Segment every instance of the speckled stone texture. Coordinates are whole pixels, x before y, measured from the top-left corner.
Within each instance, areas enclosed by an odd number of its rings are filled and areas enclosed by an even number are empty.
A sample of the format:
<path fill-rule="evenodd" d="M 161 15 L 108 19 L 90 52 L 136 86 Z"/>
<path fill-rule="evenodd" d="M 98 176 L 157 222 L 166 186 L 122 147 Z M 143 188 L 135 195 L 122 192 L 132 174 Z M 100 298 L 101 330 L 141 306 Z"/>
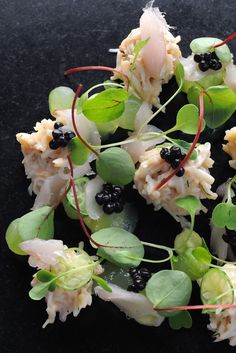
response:
<path fill-rule="evenodd" d="M 66 323 L 57 322 L 43 330 L 41 327 L 46 318 L 44 301 L 33 302 L 28 297 L 32 272 L 27 265 L 26 260 L 12 255 L 6 247 L 4 236 L 6 228 L 10 221 L 29 211 L 32 201 L 27 192 L 29 182 L 25 178 L 21 163 L 22 157 L 19 146 L 15 140 L 15 133 L 19 131 L 31 131 L 36 121 L 49 116 L 47 100 L 49 91 L 59 85 L 75 85 L 63 76 L 63 70 L 76 66 L 89 65 L 115 65 L 115 56 L 108 53 L 108 49 L 117 47 L 122 39 L 137 25 L 146 0 L 33 0 L 0 0 L 0 76 L 1 80 L 0 99 L 1 171 L 0 175 L 1 201 L 0 224 L 1 243 L 0 250 L 0 353 L 7 353 L 151 353 L 206 353 L 235 352 L 235 348 L 230 348 L 227 342 L 213 344 L 212 335 L 206 328 L 208 317 L 193 311 L 193 326 L 191 330 L 171 331 L 166 321 L 160 328 L 143 327 L 131 320 L 127 320 L 114 305 L 94 299 L 92 307 L 82 311 L 78 318 L 69 317 Z M 236 10 L 234 1 L 202 0 L 160 0 L 155 2 L 165 14 L 169 24 L 176 27 L 174 33 L 182 36 L 181 48 L 185 56 L 189 53 L 189 42 L 195 37 L 208 35 L 224 38 L 235 31 Z M 141 218 L 136 232 L 140 237 L 172 245 L 173 239 L 179 228 L 170 216 L 163 212 L 157 213 L 153 212 L 151 207 L 146 207 L 145 202 L 139 199 L 137 205 Z M 63 210 L 59 208 L 56 223 L 57 234 L 70 245 L 75 245 L 82 236 L 77 223 L 65 219 Z M 220 148 L 222 142 L 223 129 L 213 136 L 205 134 L 204 139 L 212 138 L 214 142 L 214 153 L 218 155 L 213 172 L 215 176 L 220 176 L 218 183 L 234 172 L 227 167 L 227 159 Z M 160 127 L 171 125 L 177 110 L 186 101 L 183 94 L 167 110 L 168 122 L 164 117 L 160 117 Z M 83 73 L 76 77 L 86 85 L 108 78 L 106 74 L 93 72 L 87 74 Z M 200 218 L 196 228 L 209 240 L 208 218 Z M 169 97 L 176 87 L 174 82 L 164 90 L 163 96 Z M 236 42 L 232 42 L 231 47 L 236 54 Z M 156 252 L 150 252 L 150 256 L 156 257 Z M 199 300 L 196 295 L 193 300 L 196 304 Z M 227 126 L 235 124 L 233 119 Z"/>

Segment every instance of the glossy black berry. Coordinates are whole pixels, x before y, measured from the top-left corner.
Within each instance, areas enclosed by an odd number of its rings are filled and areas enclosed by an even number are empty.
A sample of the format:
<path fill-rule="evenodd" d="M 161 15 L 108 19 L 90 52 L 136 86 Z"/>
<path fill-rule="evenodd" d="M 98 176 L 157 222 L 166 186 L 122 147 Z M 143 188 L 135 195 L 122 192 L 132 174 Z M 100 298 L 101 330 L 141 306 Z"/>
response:
<path fill-rule="evenodd" d="M 198 63 L 203 59 L 203 56 L 200 54 L 195 54 L 194 57 L 194 61 Z"/>
<path fill-rule="evenodd" d="M 69 142 L 71 139 L 75 137 L 75 133 L 71 131 L 66 131 L 64 134 L 64 136 L 65 140 Z"/>
<path fill-rule="evenodd" d="M 104 203 L 108 203 L 110 200 L 110 198 L 109 193 L 103 193 L 103 199 Z"/>
<path fill-rule="evenodd" d="M 64 137 L 64 135 L 63 135 L 59 137 L 57 141 L 60 143 L 60 147 L 66 147 L 67 146 L 67 142 Z"/>
<path fill-rule="evenodd" d="M 106 183 L 108 184 L 103 184 L 103 190 L 106 191 L 110 192 L 112 189 L 112 184 L 110 183 Z"/>
<path fill-rule="evenodd" d="M 168 151 L 165 156 L 165 160 L 167 163 L 171 163 L 174 158 L 174 157 L 171 153 L 170 149 L 168 149 Z"/>
<path fill-rule="evenodd" d="M 96 202 L 100 205 L 103 205 L 104 203 L 104 197 L 103 193 L 97 193 L 95 197 Z"/>
<path fill-rule="evenodd" d="M 161 158 L 165 160 L 166 159 L 166 155 L 169 154 L 169 149 L 167 148 L 162 148 L 160 152 L 160 154 Z"/>
<path fill-rule="evenodd" d="M 219 59 L 214 50 L 211 54 L 211 59 L 217 59 L 215 60 L 219 61 Z"/>
<path fill-rule="evenodd" d="M 211 60 L 212 56 L 211 57 L 211 53 L 205 53 L 203 54 L 204 60 L 205 62 L 209 64 Z"/>
<path fill-rule="evenodd" d="M 103 207 L 103 211 L 107 214 L 112 214 L 115 210 L 115 203 L 106 203 L 108 204 L 104 204 Z"/>
<path fill-rule="evenodd" d="M 151 272 L 146 268 L 140 268 L 138 271 L 139 274 L 142 278 L 143 279 L 146 281 L 151 277 Z"/>
<path fill-rule="evenodd" d="M 54 129 L 58 129 L 64 126 L 62 123 L 56 122 L 55 121 L 54 128 Z"/>
<path fill-rule="evenodd" d="M 174 170 L 175 169 L 179 166 L 181 160 L 179 159 L 174 159 L 176 160 L 172 161 L 171 166 Z"/>
<path fill-rule="evenodd" d="M 117 195 L 121 195 L 123 190 L 122 189 L 120 186 L 114 186 L 113 189 L 114 193 L 119 194 Z"/>
<path fill-rule="evenodd" d="M 55 140 L 59 139 L 62 135 L 63 137 L 63 132 L 61 130 L 57 129 L 56 129 L 52 131 L 52 135 Z"/>
<path fill-rule="evenodd" d="M 205 61 L 202 60 L 198 65 L 200 70 L 203 72 L 207 71 L 209 68 L 209 64 Z"/>
<path fill-rule="evenodd" d="M 49 143 L 49 145 L 50 149 L 55 150 L 60 147 L 60 142 L 57 141 L 59 140 L 51 140 Z"/>
<path fill-rule="evenodd" d="M 143 290 L 145 288 L 146 284 L 146 283 L 141 276 L 137 276 L 133 277 L 133 283 L 135 287 L 139 290 Z"/>
<path fill-rule="evenodd" d="M 138 269 L 134 267 L 130 267 L 132 268 L 129 268 L 129 275 L 132 277 L 138 273 Z"/>
<path fill-rule="evenodd" d="M 185 171 L 183 167 L 182 166 L 176 174 L 176 176 L 181 177 L 184 175 Z"/>
<path fill-rule="evenodd" d="M 171 155 L 175 158 L 179 158 L 182 154 L 182 153 L 180 148 L 176 146 L 172 146 L 170 149 Z"/>

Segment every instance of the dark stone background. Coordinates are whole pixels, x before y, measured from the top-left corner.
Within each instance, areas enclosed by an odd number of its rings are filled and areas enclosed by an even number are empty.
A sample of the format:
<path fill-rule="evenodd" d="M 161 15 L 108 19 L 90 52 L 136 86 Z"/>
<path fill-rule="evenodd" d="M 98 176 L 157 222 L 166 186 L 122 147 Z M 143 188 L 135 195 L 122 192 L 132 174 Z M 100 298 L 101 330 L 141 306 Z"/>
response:
<path fill-rule="evenodd" d="M 32 201 L 27 192 L 28 182 L 25 178 L 21 162 L 22 157 L 19 146 L 15 140 L 15 133 L 21 131 L 31 131 L 36 121 L 49 116 L 47 100 L 49 91 L 59 85 L 70 85 L 69 81 L 63 77 L 63 70 L 74 66 L 91 65 L 115 65 L 115 56 L 108 53 L 108 48 L 117 47 L 122 39 L 127 36 L 131 29 L 137 27 L 145 0 L 41 0 L 0 0 L 0 114 L 1 154 L 0 193 L 1 201 L 0 224 L 1 245 L 0 250 L 0 353 L 46 353 L 53 351 L 57 353 L 100 353 L 131 353 L 158 352 L 163 353 L 234 352 L 235 348 L 230 348 L 227 342 L 213 344 L 212 333 L 205 328 L 209 319 L 198 312 L 193 312 L 194 326 L 189 330 L 171 331 L 166 321 L 160 328 L 143 327 L 130 320 L 126 320 L 116 307 L 95 298 L 92 307 L 82 311 L 78 318 L 69 317 L 66 323 L 57 322 L 43 330 L 41 327 L 46 318 L 44 302 L 33 302 L 28 297 L 32 272 L 27 265 L 26 260 L 12 255 L 6 247 L 4 236 L 7 225 L 14 219 L 29 211 Z M 202 0 L 160 0 L 155 3 L 163 11 L 167 13 L 166 17 L 169 24 L 178 28 L 175 32 L 182 36 L 181 49 L 186 56 L 189 52 L 189 42 L 196 36 L 215 36 L 223 39 L 235 31 L 235 12 L 234 1 Z M 172 244 L 174 236 L 179 232 L 179 226 L 164 212 L 154 213 L 140 198 L 136 203 L 140 216 L 137 233 L 143 239 L 154 240 L 164 244 Z M 227 167 L 227 158 L 220 149 L 223 133 L 222 129 L 214 134 L 207 132 L 202 139 L 213 141 L 213 153 L 217 157 L 213 172 L 217 179 L 217 185 L 234 172 Z M 76 244 L 81 236 L 78 224 L 66 219 L 62 209 L 59 209 L 56 224 L 58 237 L 63 238 L 68 245 Z M 185 97 L 180 95 L 173 105 L 167 109 L 168 120 L 160 118 L 160 126 L 171 124 L 179 107 L 185 102 Z M 108 77 L 105 73 L 81 74 L 80 81 L 88 85 Z M 209 240 L 208 216 L 197 218 L 196 229 Z M 175 87 L 174 81 L 164 91 L 163 96 L 170 96 Z M 193 302 L 199 303 L 198 295 L 194 295 Z M 230 47 L 236 53 L 235 41 Z M 234 125 L 233 119 L 227 126 Z M 151 257 L 157 254 L 149 252 Z"/>

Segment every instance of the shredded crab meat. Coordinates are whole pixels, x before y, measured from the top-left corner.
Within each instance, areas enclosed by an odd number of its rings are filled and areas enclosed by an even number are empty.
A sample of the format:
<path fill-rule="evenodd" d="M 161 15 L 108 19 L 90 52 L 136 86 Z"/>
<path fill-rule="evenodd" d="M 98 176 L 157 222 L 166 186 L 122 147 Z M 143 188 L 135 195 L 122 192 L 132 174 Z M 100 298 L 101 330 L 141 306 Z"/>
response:
<path fill-rule="evenodd" d="M 182 177 L 175 176 L 171 179 L 161 188 L 157 190 L 156 189 L 160 182 L 170 174 L 173 170 L 169 164 L 160 157 L 160 149 L 155 148 L 144 153 L 139 160 L 140 164 L 137 170 L 136 170 L 134 179 L 135 187 L 146 200 L 148 204 L 153 203 L 155 210 L 158 210 L 163 207 L 168 212 L 172 215 L 179 216 L 183 216 L 188 215 L 186 211 L 180 208 L 175 205 L 175 199 L 181 197 L 188 195 L 192 195 L 197 197 L 200 199 L 217 199 L 217 194 L 212 192 L 211 187 L 215 179 L 210 175 L 209 168 L 211 168 L 214 162 L 210 157 L 210 149 L 211 145 L 207 142 L 206 144 L 200 145 L 196 148 L 197 156 L 196 160 L 188 160 L 184 166 L 185 172 Z M 201 209 L 205 212 L 205 207 Z"/>
<path fill-rule="evenodd" d="M 81 310 L 87 306 L 92 304 L 92 280 L 87 285 L 77 290 L 71 291 L 67 291 L 61 288 L 57 288 L 52 292 L 49 291 L 46 296 L 47 308 L 46 310 L 48 314 L 48 318 L 42 327 L 45 328 L 49 324 L 54 323 L 56 317 L 56 313 L 58 312 L 60 321 L 65 322 L 68 315 L 73 313 L 74 318 L 78 316 Z"/>
<path fill-rule="evenodd" d="M 140 19 L 140 27 L 132 30 L 128 37 L 123 40 L 119 47 L 119 50 L 117 54 L 117 60 L 116 69 L 128 76 L 131 79 L 132 85 L 137 93 L 147 102 L 155 106 L 159 106 L 160 102 L 158 97 L 162 89 L 162 84 L 168 83 L 174 73 L 175 68 L 179 61 L 181 53 L 178 45 L 177 44 L 180 40 L 180 36 L 175 37 L 170 33 L 168 25 L 163 15 L 158 8 L 152 7 L 152 1 L 144 10 L 144 12 Z M 134 64 L 134 48 L 140 41 L 149 39 L 147 43 L 140 52 Z"/>
<path fill-rule="evenodd" d="M 37 195 L 33 208 L 34 209 L 47 205 L 54 206 L 59 202 L 65 191 L 67 182 L 70 176 L 70 171 L 67 158 L 69 154 L 69 150 L 67 147 L 54 150 L 50 149 L 49 143 L 52 139 L 52 133 L 55 121 L 48 119 L 44 119 L 40 122 L 37 122 L 33 133 L 18 133 L 16 136 L 17 140 L 21 145 L 21 149 L 24 156 L 23 163 L 28 180 L 31 179 L 31 184 L 28 191 L 33 192 Z M 86 119 L 83 115 L 76 116 L 81 135 L 90 142 L 98 146 L 101 142 L 100 136 L 94 124 Z M 62 123 L 64 131 L 73 130 L 71 118 L 71 109 L 54 111 L 58 122 Z M 91 173 L 91 168 L 89 164 L 96 156 L 91 155 L 86 163 L 81 166 L 74 167 L 74 173 L 75 177 Z"/>
<path fill-rule="evenodd" d="M 230 167 L 231 167 L 234 169 L 236 169 L 236 127 L 232 127 L 231 129 L 227 130 L 224 138 L 227 142 L 227 144 L 223 145 L 223 150 L 230 155 L 232 159 L 229 162 Z"/>
<path fill-rule="evenodd" d="M 224 310 L 219 313 L 213 313 L 209 315 L 210 319 L 210 323 L 208 325 L 208 330 L 214 331 L 215 341 L 218 342 L 229 338 L 229 344 L 232 346 L 236 346 L 236 309 L 232 308 Z M 227 264 L 222 267 L 222 269 L 229 277 L 233 286 L 234 290 L 234 304 L 236 304 L 236 266 L 234 265 Z"/>

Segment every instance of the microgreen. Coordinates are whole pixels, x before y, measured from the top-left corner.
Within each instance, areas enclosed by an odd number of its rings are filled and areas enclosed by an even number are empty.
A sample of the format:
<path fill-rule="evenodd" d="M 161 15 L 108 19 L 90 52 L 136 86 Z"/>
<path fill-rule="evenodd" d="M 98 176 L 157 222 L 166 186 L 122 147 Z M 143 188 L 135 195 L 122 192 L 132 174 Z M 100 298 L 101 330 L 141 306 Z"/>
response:
<path fill-rule="evenodd" d="M 73 137 L 75 138 L 71 139 L 68 145 L 69 148 L 71 152 L 70 155 L 72 162 L 76 165 L 81 165 L 85 163 L 89 157 L 90 151 L 81 141 L 78 137 Z"/>
<path fill-rule="evenodd" d="M 141 51 L 146 45 L 148 42 L 150 38 L 147 38 L 147 39 L 139 41 L 135 46 L 133 50 L 134 58 L 132 63 L 132 67 L 134 66 L 139 55 Z"/>
<path fill-rule="evenodd" d="M 98 174 L 102 179 L 115 185 L 125 185 L 131 182 L 133 179 L 135 168 L 133 161 L 128 153 L 123 149 L 116 147 L 111 147 L 100 153 L 99 157 L 96 161 L 96 169 Z"/>
<path fill-rule="evenodd" d="M 228 193 L 227 202 L 224 203 L 224 202 L 217 204 L 212 213 L 212 221 L 215 226 L 221 228 L 227 227 L 228 229 L 232 230 L 236 229 L 236 205 L 233 204 L 231 200 L 231 188 L 234 183 L 235 183 L 236 177 L 235 175 L 228 184 Z"/>
<path fill-rule="evenodd" d="M 144 255 L 144 248 L 140 240 L 133 234 L 128 232 L 121 228 L 115 227 L 111 227 L 102 229 L 92 234 L 92 239 L 97 243 L 103 244 L 108 247 L 99 247 L 97 251 L 97 255 L 121 267 L 129 267 L 133 266 L 135 267 L 139 265 Z M 134 259 L 128 258 L 130 256 L 136 258 Z M 139 260 L 135 259 L 139 257 Z"/>
<path fill-rule="evenodd" d="M 57 277 L 54 274 L 46 270 L 41 270 L 36 273 L 36 278 L 41 282 L 49 282 L 55 279 Z"/>
<path fill-rule="evenodd" d="M 203 243 L 202 239 L 199 234 L 192 230 L 192 231 L 189 229 L 187 228 L 177 235 L 174 241 L 174 245 L 175 251 L 179 254 L 180 254 L 184 253 L 187 249 L 192 248 L 200 247 L 204 244 Z"/>
<path fill-rule="evenodd" d="M 85 116 L 90 120 L 96 123 L 102 123 L 109 122 L 118 118 L 119 118 L 124 111 L 125 107 L 125 102 L 128 98 L 128 92 L 125 90 L 120 88 L 114 89 L 116 88 L 111 88 L 101 92 L 97 94 L 93 95 L 86 100 L 82 107 L 82 111 Z"/>
<path fill-rule="evenodd" d="M 187 328 L 187 329 L 192 327 L 192 318 L 189 312 L 187 311 L 179 311 L 177 315 L 168 318 L 168 321 L 171 328 L 175 330 L 178 330 L 182 328 Z"/>
<path fill-rule="evenodd" d="M 104 279 L 98 276 L 94 275 L 93 274 L 92 278 L 97 284 L 105 290 L 109 292 L 112 292 L 112 290 Z"/>
<path fill-rule="evenodd" d="M 45 282 L 37 284 L 29 291 L 29 295 L 32 300 L 40 300 L 45 297 L 47 293 L 52 282 L 50 280 L 49 282 Z"/>
<path fill-rule="evenodd" d="M 166 138 L 169 142 L 170 140 L 172 144 L 178 146 L 183 154 L 187 154 L 189 150 L 191 147 L 191 143 L 188 142 L 184 140 L 178 139 L 176 139 L 170 138 L 166 136 Z M 193 150 L 189 158 L 191 160 L 196 160 L 197 158 L 197 151 L 195 150 Z M 160 147 L 159 145 L 158 148 Z"/>
<path fill-rule="evenodd" d="M 191 134 L 195 135 L 198 129 L 199 117 L 199 111 L 197 107 L 195 105 L 191 104 L 187 104 L 182 107 L 178 112 L 175 126 L 172 128 L 176 131 L 178 130 L 183 132 L 184 133 Z M 203 120 L 201 131 L 203 131 L 205 126 L 205 122 Z"/>
<path fill-rule="evenodd" d="M 149 280 L 146 285 L 145 292 L 147 297 L 156 308 L 168 307 L 180 305 L 187 305 L 190 299 L 191 294 L 192 290 L 192 284 L 190 279 L 184 272 L 172 270 L 162 270 L 153 275 Z M 177 312 L 162 311 L 160 314 L 167 317 L 172 316 L 177 314 Z"/>
<path fill-rule="evenodd" d="M 226 86 L 217 85 L 219 86 L 211 86 L 205 90 L 204 101 L 204 115 L 207 126 L 213 129 L 217 128 L 225 123 L 232 115 L 236 108 L 236 94 L 229 88 Z M 195 85 L 189 89 L 188 94 L 188 98 L 189 102 L 194 104 L 198 107 L 198 97 L 202 89 Z"/>
<path fill-rule="evenodd" d="M 136 115 L 142 103 L 142 101 L 138 98 L 134 96 L 129 96 L 129 97 L 125 102 L 125 108 L 122 114 L 118 120 L 118 124 L 121 128 L 129 130 L 134 130 L 135 128 L 135 121 Z"/>
<path fill-rule="evenodd" d="M 190 44 L 190 47 L 193 53 L 199 53 L 197 54 L 215 51 L 216 54 L 222 63 L 228 63 L 232 60 L 232 56 L 228 47 L 226 44 L 222 45 L 222 41 L 216 38 L 208 37 L 201 37 L 203 38 L 198 38 L 194 39 Z"/>
<path fill-rule="evenodd" d="M 193 230 L 195 219 L 196 212 L 200 210 L 201 208 L 201 203 L 199 200 L 199 199 L 192 195 L 187 195 L 187 196 L 180 198 L 176 199 L 175 202 L 177 206 L 182 208 L 186 210 L 189 214 L 191 219 L 191 230 Z"/>

